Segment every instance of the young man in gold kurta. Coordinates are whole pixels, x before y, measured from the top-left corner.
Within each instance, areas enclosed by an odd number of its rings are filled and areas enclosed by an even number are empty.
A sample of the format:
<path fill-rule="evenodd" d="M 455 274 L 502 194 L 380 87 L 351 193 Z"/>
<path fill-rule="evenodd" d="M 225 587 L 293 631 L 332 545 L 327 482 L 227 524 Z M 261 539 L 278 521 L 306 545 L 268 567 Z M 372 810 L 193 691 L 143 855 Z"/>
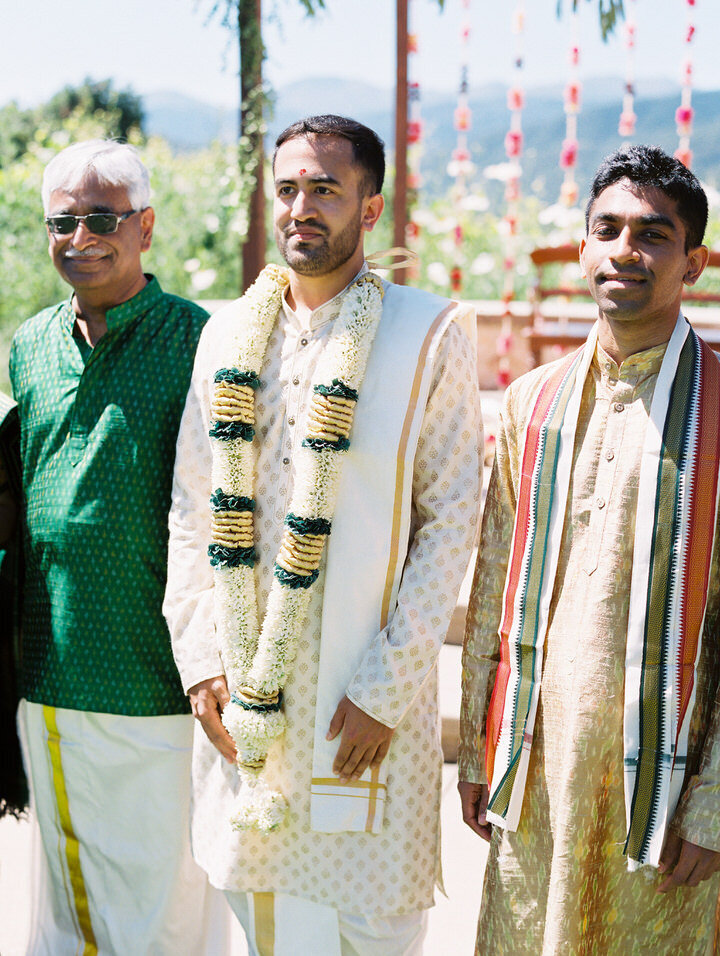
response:
<path fill-rule="evenodd" d="M 578 388 L 577 420 L 565 478 L 567 498 L 556 534 L 554 578 L 547 590 L 546 628 L 535 648 L 542 659 L 534 715 L 523 733 L 527 777 L 517 824 L 503 827 L 493 809 L 498 781 L 485 774 L 486 718 L 503 692 L 513 648 L 498 638 L 507 616 L 502 597 L 511 580 L 515 517 L 525 486 L 521 465 L 538 396 L 556 374 L 561 360 L 534 370 L 511 385 L 505 398 L 484 518 L 481 550 L 474 581 L 464 653 L 459 787 L 465 823 L 491 843 L 478 931 L 478 951 L 533 956 L 562 954 L 711 953 L 720 850 L 720 720 L 718 690 L 720 585 L 717 537 L 709 537 L 706 615 L 694 669 L 695 698 L 691 701 L 685 776 L 679 801 L 667 811 L 668 825 L 660 833 L 655 867 L 630 865 L 624 849 L 634 805 L 623 792 L 628 762 L 628 641 L 633 566 L 644 557 L 635 532 L 645 515 L 639 485 L 653 398 L 670 340 L 685 324 L 679 315 L 683 286 L 695 283 L 708 259 L 702 241 L 706 218 L 705 194 L 691 173 L 656 148 L 633 147 L 607 159 L 595 178 L 587 211 L 587 234 L 580 247 L 581 263 L 598 310 L 597 340 Z M 490 719 L 487 740 L 491 753 L 507 729 Z M 655 610 L 641 601 L 641 615 Z M 672 403 L 673 378 L 666 387 Z M 551 538 L 542 559 L 554 549 Z M 701 560 L 694 552 L 687 563 Z"/>

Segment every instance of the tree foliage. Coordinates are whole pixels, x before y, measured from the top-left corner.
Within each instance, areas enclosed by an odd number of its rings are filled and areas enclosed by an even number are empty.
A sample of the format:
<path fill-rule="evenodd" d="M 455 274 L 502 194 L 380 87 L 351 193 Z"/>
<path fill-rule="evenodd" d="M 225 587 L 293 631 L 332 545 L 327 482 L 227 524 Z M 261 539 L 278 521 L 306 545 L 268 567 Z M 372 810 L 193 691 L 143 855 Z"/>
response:
<path fill-rule="evenodd" d="M 587 2 L 597 2 L 600 29 L 603 40 L 607 40 L 609 36 L 613 33 L 620 19 L 624 19 L 624 13 L 623 0 L 587 0 Z M 557 0 L 557 14 L 559 18 L 562 14 L 563 10 L 563 0 Z M 571 0 L 573 10 L 576 10 L 581 0 Z"/>
<path fill-rule="evenodd" d="M 12 102 L 0 109 L 0 169 L 24 156 L 33 144 L 41 144 L 52 131 L 62 128 L 67 123 L 70 131 L 79 123 L 88 122 L 99 130 L 100 136 L 127 141 L 143 141 L 143 112 L 141 99 L 130 90 L 115 90 L 112 80 L 95 81 L 88 78 L 78 87 L 67 86 L 52 97 L 48 102 L 37 107 L 23 110 Z"/>

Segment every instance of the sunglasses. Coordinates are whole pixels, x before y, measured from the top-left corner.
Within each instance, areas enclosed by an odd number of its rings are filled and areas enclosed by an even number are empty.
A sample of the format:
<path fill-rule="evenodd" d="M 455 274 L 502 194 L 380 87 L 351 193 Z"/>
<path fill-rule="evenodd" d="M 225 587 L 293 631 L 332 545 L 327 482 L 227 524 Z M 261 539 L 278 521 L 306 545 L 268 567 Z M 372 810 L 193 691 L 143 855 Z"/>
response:
<path fill-rule="evenodd" d="M 120 223 L 135 214 L 139 210 L 132 210 L 123 214 L 105 213 L 93 213 L 81 216 L 67 214 L 45 217 L 44 222 L 51 233 L 57 235 L 69 235 L 74 233 L 79 223 L 84 222 L 87 229 L 90 233 L 97 235 L 108 235 L 116 232 Z"/>

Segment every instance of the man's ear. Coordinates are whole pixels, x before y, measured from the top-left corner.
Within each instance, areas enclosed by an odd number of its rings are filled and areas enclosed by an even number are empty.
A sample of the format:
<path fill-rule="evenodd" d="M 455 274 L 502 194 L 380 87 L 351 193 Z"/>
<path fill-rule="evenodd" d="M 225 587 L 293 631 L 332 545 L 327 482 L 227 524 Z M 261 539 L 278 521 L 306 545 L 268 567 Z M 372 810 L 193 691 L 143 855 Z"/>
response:
<path fill-rule="evenodd" d="M 363 230 L 369 232 L 373 230 L 384 208 L 384 200 L 382 195 L 379 193 L 365 199 L 362 221 Z"/>
<path fill-rule="evenodd" d="M 141 222 L 141 252 L 145 252 L 150 249 L 155 219 L 154 209 L 151 207 L 147 207 L 140 212 Z"/>
<path fill-rule="evenodd" d="M 583 278 L 587 278 L 587 274 L 584 262 L 584 252 L 586 244 L 586 240 L 584 236 L 580 243 L 579 248 L 579 261 L 581 269 L 581 274 Z"/>
<path fill-rule="evenodd" d="M 709 250 L 705 245 L 701 245 L 689 251 L 688 258 L 687 269 L 683 277 L 683 281 L 686 285 L 691 286 L 695 284 L 700 277 L 708 262 L 709 258 Z"/>

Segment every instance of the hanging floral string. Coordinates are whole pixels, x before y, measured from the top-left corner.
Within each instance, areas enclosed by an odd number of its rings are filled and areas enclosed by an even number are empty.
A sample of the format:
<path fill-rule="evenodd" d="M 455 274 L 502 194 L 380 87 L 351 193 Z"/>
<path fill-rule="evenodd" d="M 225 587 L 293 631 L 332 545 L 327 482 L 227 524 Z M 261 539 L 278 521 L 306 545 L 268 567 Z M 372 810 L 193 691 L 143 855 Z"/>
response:
<path fill-rule="evenodd" d="M 461 27 L 460 80 L 457 105 L 454 115 L 454 124 L 457 135 L 456 146 L 452 154 L 452 160 L 448 167 L 448 173 L 454 179 L 453 198 L 456 214 L 453 232 L 454 244 L 454 253 L 450 276 L 452 294 L 458 294 L 462 291 L 463 279 L 463 228 L 460 212 L 461 205 L 467 190 L 467 179 L 473 169 L 468 143 L 468 132 L 471 127 L 472 116 L 468 100 L 468 93 L 470 21 L 470 0 L 463 0 L 464 19 Z"/>
<path fill-rule="evenodd" d="M 626 140 L 634 136 L 637 117 L 634 110 L 635 92 L 635 55 L 636 35 L 635 0 L 626 0 L 626 21 L 624 31 L 624 36 L 626 51 L 626 72 L 622 111 L 620 117 L 618 129 L 618 134 Z"/>
<path fill-rule="evenodd" d="M 675 117 L 679 142 L 675 155 L 687 168 L 691 168 L 693 156 L 690 146 L 690 140 L 694 115 L 694 111 L 691 104 L 692 94 L 693 64 L 691 54 L 691 46 L 695 32 L 693 17 L 695 0 L 686 0 L 688 11 L 688 19 L 684 41 L 688 52 L 683 69 L 681 104 L 676 111 Z"/>
<path fill-rule="evenodd" d="M 581 86 L 578 70 L 580 59 L 580 51 L 578 37 L 578 10 L 573 10 L 570 16 L 571 24 L 571 42 L 569 58 L 570 68 L 569 76 L 564 93 L 564 110 L 566 117 L 566 130 L 560 153 L 559 163 L 564 172 L 564 179 L 561 187 L 560 198 L 561 203 L 568 207 L 576 205 L 578 198 L 578 188 L 575 177 L 578 154 L 577 122 L 581 101 Z"/>
<path fill-rule="evenodd" d="M 420 226 L 413 214 L 416 208 L 420 189 L 422 185 L 422 178 L 420 173 L 423 138 L 423 124 L 421 114 L 421 102 L 420 85 L 417 79 L 417 55 L 419 51 L 418 33 L 412 28 L 415 20 L 413 0 L 409 0 L 408 17 L 411 28 L 408 35 L 408 90 L 407 165 L 407 197 L 408 219 L 406 227 L 406 242 L 410 248 L 420 234 Z M 416 259 L 409 267 L 407 274 L 409 279 L 418 279 L 418 267 Z"/>
<path fill-rule="evenodd" d="M 505 150 L 508 161 L 508 171 L 505 191 L 506 211 L 502 224 L 504 236 L 503 301 L 503 312 L 500 331 L 496 345 L 498 360 L 498 386 L 504 389 L 510 382 L 510 353 L 513 339 L 511 303 L 514 299 L 517 240 L 518 209 L 520 196 L 521 160 L 523 148 L 522 115 L 524 104 L 524 92 L 522 84 L 522 73 L 524 65 L 524 29 L 525 25 L 524 2 L 518 0 L 513 17 L 513 32 L 515 36 L 515 52 L 513 60 L 513 81 L 508 92 L 508 108 L 510 112 L 510 128 L 505 138 Z"/>

